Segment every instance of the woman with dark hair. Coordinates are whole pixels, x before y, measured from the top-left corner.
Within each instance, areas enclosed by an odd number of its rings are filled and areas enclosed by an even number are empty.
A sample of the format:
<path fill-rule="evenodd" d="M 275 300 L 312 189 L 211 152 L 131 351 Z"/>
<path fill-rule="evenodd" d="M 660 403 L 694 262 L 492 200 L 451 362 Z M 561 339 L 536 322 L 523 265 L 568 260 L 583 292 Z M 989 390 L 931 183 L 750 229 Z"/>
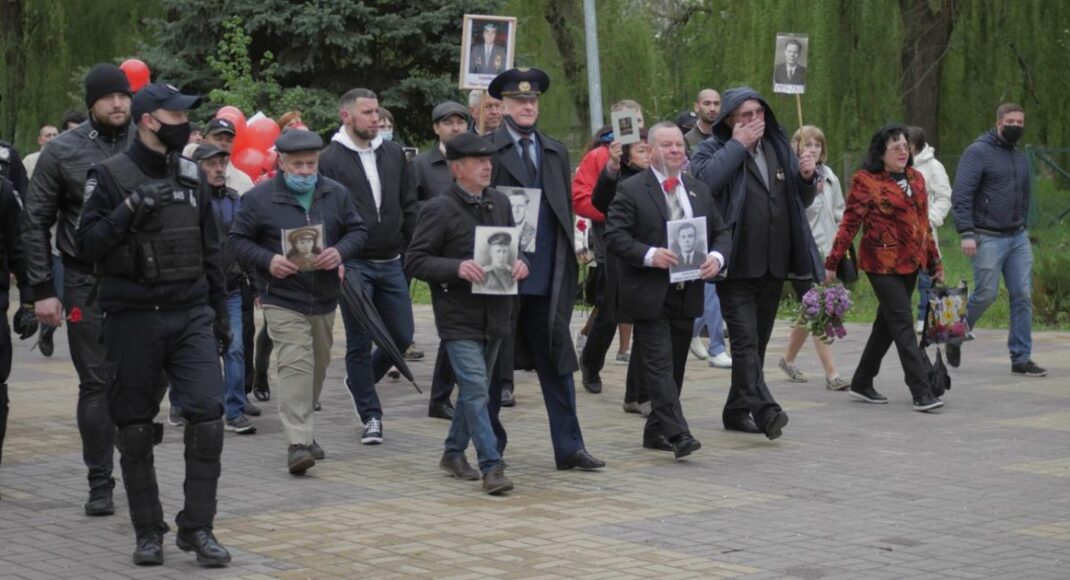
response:
<path fill-rule="evenodd" d="M 826 279 L 832 280 L 847 249 L 860 227 L 863 231 L 858 253 L 859 268 L 866 272 L 878 301 L 876 320 L 851 382 L 849 396 L 874 405 L 886 403 L 888 399 L 874 389 L 873 383 L 887 350 L 894 341 L 912 397 L 914 410 L 926 412 L 943 406 L 943 402 L 932 394 L 923 360 L 924 354 L 914 334 L 911 295 L 920 271 L 924 270 L 938 282 L 943 281 L 943 270 L 928 219 L 928 198 L 923 176 L 913 168 L 906 128 L 899 125 L 888 125 L 875 133 L 860 169 L 853 176 L 844 214 L 832 249 L 825 261 Z"/>

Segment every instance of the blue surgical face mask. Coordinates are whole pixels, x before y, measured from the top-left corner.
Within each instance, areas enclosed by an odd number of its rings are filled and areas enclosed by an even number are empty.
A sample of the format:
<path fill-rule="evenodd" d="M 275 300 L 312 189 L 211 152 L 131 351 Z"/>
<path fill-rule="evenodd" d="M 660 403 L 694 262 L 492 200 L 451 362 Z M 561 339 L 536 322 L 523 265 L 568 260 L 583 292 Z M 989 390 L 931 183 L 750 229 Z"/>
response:
<path fill-rule="evenodd" d="M 392 141 L 393 135 L 393 130 L 379 130 L 378 135 L 385 141 Z"/>
<path fill-rule="evenodd" d="M 284 173 L 284 179 L 287 187 L 293 191 L 300 194 L 306 194 L 314 190 L 318 180 L 318 174 L 314 173 L 306 176 L 297 175 L 289 173 Z"/>

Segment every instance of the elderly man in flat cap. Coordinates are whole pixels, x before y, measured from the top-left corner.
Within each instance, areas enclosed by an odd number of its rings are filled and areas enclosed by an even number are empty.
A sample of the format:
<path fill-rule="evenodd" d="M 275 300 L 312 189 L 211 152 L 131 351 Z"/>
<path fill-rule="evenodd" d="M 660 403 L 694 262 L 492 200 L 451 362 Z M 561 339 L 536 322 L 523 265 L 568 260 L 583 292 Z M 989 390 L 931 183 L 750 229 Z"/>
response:
<path fill-rule="evenodd" d="M 516 319 L 517 331 L 526 339 L 515 343 L 527 345 L 530 352 L 515 352 L 517 357 L 525 355 L 537 372 L 548 415 L 557 469 L 600 469 L 606 464 L 589 454 L 585 448 L 576 411 L 574 374 L 578 364 L 569 328 L 577 285 L 578 268 L 573 248 L 573 217 L 570 166 L 566 147 L 559 141 L 541 133 L 536 127 L 539 114 L 539 96 L 548 89 L 550 80 L 544 71 L 533 69 L 510 69 L 494 78 L 488 89 L 490 95 L 503 101 L 505 115 L 503 125 L 489 138 L 497 148 L 493 156 L 492 185 L 542 189 L 541 204 L 536 225 L 535 251 L 523 253 L 532 272 L 520 285 Z M 505 344 L 491 392 L 490 412 L 501 450 L 506 446 L 506 434 L 497 418 L 504 388 L 511 388 L 515 346 Z"/>
<path fill-rule="evenodd" d="M 333 327 L 340 288 L 338 269 L 344 261 L 360 250 L 367 236 L 367 230 L 356 210 L 347 189 L 339 183 L 317 173 L 322 140 L 316 133 L 289 128 L 276 141 L 280 170 L 277 176 L 256 186 L 243 197 L 242 207 L 229 233 L 233 251 L 241 262 L 256 273 L 257 285 L 269 333 L 277 353 L 279 413 L 288 445 L 288 471 L 295 475 L 303 474 L 326 456 L 314 438 L 313 408 L 320 395 L 330 357 Z M 285 231 L 321 225 L 323 251 L 313 259 L 314 270 L 304 271 L 287 257 L 282 243 Z"/>
<path fill-rule="evenodd" d="M 512 332 L 510 320 L 515 296 L 472 294 L 472 285 L 487 281 L 485 269 L 473 258 L 476 226 L 514 226 L 508 201 L 503 194 L 489 187 L 494 146 L 472 133 L 463 133 L 447 143 L 446 154 L 454 181 L 450 189 L 426 202 L 406 256 L 406 270 L 409 275 L 427 281 L 431 290 L 436 326 L 457 379 L 459 393 L 440 467 L 458 479 L 475 481 L 482 477 L 484 492 L 498 495 L 513 488 L 513 484 L 505 475 L 499 445 L 491 424 L 488 410 L 490 379 L 503 337 Z M 511 268 L 511 279 L 520 281 L 528 275 L 527 264 L 518 259 Z M 479 461 L 479 472 L 469 465 L 464 453 L 470 440 L 474 443 Z"/>

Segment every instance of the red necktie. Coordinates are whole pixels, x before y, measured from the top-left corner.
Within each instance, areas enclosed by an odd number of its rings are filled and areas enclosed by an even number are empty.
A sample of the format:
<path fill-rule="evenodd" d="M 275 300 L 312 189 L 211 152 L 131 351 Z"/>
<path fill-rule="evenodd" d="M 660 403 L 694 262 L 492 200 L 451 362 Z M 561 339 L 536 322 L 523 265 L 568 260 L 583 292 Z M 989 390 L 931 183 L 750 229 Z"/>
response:
<path fill-rule="evenodd" d="M 668 178 L 662 183 L 664 191 L 668 194 L 673 194 L 677 185 L 679 184 L 679 179 L 675 177 Z"/>

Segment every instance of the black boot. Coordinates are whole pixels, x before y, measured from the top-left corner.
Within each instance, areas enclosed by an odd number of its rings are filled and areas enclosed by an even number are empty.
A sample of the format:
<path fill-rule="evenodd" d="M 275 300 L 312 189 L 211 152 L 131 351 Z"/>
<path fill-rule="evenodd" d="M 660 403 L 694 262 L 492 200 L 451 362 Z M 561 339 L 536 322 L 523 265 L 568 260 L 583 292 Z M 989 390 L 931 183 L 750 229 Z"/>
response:
<path fill-rule="evenodd" d="M 115 485 L 115 478 L 109 478 L 106 482 L 91 489 L 89 495 L 88 499 L 84 506 L 85 513 L 89 516 L 104 516 L 114 514 L 113 489 Z"/>
<path fill-rule="evenodd" d="M 5 383 L 0 383 L 0 464 L 2 464 L 3 449 L 3 445 L 6 434 L 9 410 L 8 387 Z"/>
<path fill-rule="evenodd" d="M 231 555 L 216 539 L 210 528 L 203 528 L 188 530 L 180 528 L 176 536 L 176 544 L 179 549 L 186 552 L 192 551 L 196 553 L 198 564 L 205 567 L 222 567 L 230 563 Z"/>
<path fill-rule="evenodd" d="M 156 430 L 153 424 L 134 424 L 119 429 L 116 439 L 120 454 L 120 463 L 132 523 L 138 534 L 140 547 L 143 532 L 155 530 L 166 530 L 159 498 L 154 462 L 153 448 Z"/>
<path fill-rule="evenodd" d="M 77 422 L 82 443 L 83 460 L 88 469 L 89 499 L 84 507 L 87 515 L 94 516 L 110 515 L 114 513 L 114 506 L 112 502 L 113 475 L 113 460 L 116 443 L 116 430 L 109 413 L 106 392 L 104 386 L 80 385 L 77 407 Z"/>
<path fill-rule="evenodd" d="M 133 564 L 141 566 L 147 566 L 162 565 L 164 561 L 163 554 L 163 535 L 170 530 L 166 524 L 162 524 L 157 528 L 151 528 L 138 533 L 135 551 L 133 555 Z"/>

